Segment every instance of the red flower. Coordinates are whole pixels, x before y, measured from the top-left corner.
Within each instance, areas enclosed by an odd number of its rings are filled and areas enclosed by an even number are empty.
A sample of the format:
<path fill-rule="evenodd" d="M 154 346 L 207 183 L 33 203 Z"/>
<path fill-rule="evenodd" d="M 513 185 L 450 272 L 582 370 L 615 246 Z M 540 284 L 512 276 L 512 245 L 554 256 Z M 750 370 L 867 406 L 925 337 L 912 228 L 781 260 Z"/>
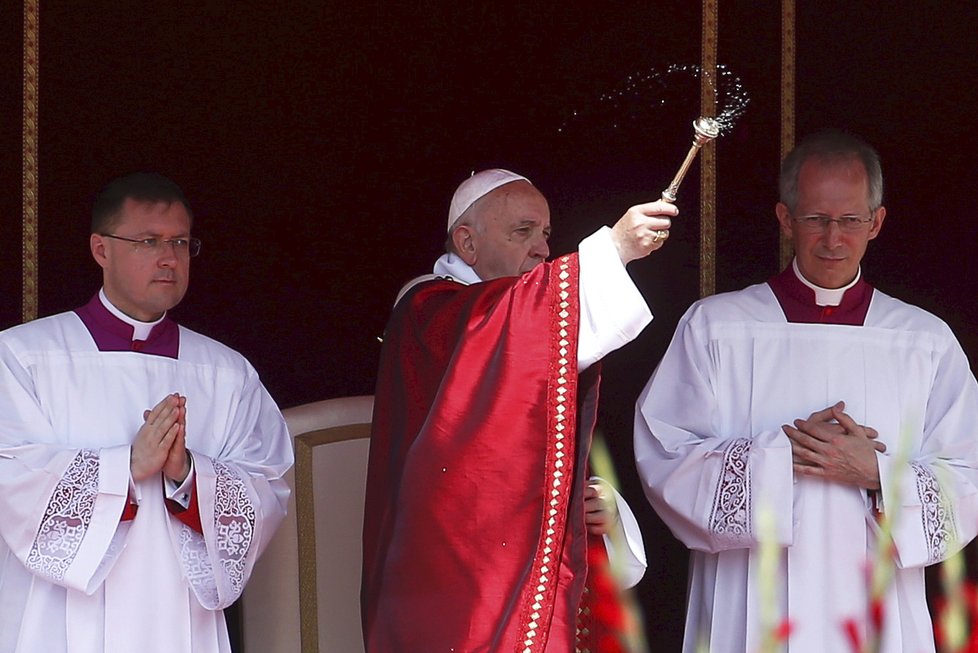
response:
<path fill-rule="evenodd" d="M 786 641 L 790 636 L 793 629 L 793 624 L 789 619 L 785 618 L 777 627 L 773 632 L 774 641 L 778 643 Z"/>
<path fill-rule="evenodd" d="M 843 622 L 843 627 L 848 637 L 853 653 L 861 653 L 862 649 L 862 638 L 857 620 L 853 618 L 849 618 Z"/>

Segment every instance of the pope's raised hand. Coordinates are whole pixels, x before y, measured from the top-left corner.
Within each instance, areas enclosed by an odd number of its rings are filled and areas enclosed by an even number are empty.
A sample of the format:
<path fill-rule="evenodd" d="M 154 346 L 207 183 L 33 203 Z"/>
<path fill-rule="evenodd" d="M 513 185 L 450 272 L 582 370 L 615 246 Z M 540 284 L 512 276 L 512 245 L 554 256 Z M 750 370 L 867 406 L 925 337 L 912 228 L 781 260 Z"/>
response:
<path fill-rule="evenodd" d="M 174 443 L 185 427 L 183 419 L 185 399 L 175 393 L 167 396 L 150 410 L 144 411 L 144 423 L 140 428 L 131 447 L 130 469 L 133 480 L 138 482 L 160 472 L 167 462 Z"/>
<path fill-rule="evenodd" d="M 678 216 L 678 210 L 673 204 L 661 200 L 631 207 L 612 228 L 611 235 L 619 254 L 621 261 L 625 264 L 633 260 L 645 257 L 662 246 L 668 237 L 672 217 Z"/>

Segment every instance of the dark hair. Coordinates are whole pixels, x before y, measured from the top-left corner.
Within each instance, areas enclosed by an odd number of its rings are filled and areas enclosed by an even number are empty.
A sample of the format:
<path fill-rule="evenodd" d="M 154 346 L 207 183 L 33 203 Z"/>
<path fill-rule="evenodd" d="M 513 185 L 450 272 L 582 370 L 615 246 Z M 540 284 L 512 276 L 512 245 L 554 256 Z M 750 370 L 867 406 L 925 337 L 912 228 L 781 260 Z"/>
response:
<path fill-rule="evenodd" d="M 104 233 L 112 227 L 119 216 L 126 199 L 131 199 L 142 202 L 159 202 L 170 203 L 177 202 L 183 205 L 192 221 L 192 211 L 180 187 L 170 179 L 157 173 L 145 172 L 136 172 L 112 180 L 98 193 L 93 207 L 91 229 L 91 233 Z"/>
<path fill-rule="evenodd" d="M 798 177 L 801 168 L 806 161 L 814 158 L 826 161 L 843 161 L 855 158 L 863 162 L 868 178 L 869 209 L 874 210 L 882 206 L 883 194 L 883 180 L 879 154 L 869 145 L 862 140 L 841 130 L 827 129 L 815 133 L 802 140 L 785 158 L 782 164 L 779 179 L 779 199 L 791 212 L 796 209 L 798 198 Z"/>

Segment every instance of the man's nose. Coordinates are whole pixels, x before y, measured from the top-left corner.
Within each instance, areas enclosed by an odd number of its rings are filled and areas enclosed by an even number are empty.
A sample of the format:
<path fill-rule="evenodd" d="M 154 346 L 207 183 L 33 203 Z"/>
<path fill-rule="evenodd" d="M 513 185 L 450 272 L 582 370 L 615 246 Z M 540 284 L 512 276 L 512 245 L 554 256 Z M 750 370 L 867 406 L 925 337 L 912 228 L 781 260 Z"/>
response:
<path fill-rule="evenodd" d="M 540 238 L 534 245 L 530 252 L 532 256 L 546 260 L 550 256 L 549 244 L 545 238 Z"/>
<path fill-rule="evenodd" d="M 832 247 L 838 246 L 842 241 L 843 233 L 840 224 L 837 220 L 832 220 L 824 227 L 822 237 L 827 246 Z"/>
<path fill-rule="evenodd" d="M 178 256 L 176 246 L 171 240 L 164 240 L 158 244 L 159 248 L 157 252 L 158 258 L 158 265 L 162 267 L 171 267 L 176 264 Z"/>

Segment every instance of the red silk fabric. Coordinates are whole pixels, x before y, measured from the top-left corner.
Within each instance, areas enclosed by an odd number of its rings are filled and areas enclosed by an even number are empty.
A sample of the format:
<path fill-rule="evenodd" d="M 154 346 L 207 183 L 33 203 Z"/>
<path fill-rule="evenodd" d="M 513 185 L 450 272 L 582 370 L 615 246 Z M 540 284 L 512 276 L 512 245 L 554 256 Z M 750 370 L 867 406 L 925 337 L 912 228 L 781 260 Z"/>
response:
<path fill-rule="evenodd" d="M 576 616 L 587 566 L 583 505 L 584 465 L 589 444 L 577 436 L 578 379 L 576 358 L 578 325 L 577 256 L 571 255 L 539 266 L 525 275 L 466 286 L 447 280 L 428 281 L 412 289 L 396 306 L 386 330 L 376 394 L 365 510 L 362 610 L 366 647 L 372 653 L 515 651 L 573 651 Z M 589 436 L 597 397 L 597 369 L 580 379 L 580 398 L 590 422 L 580 429 Z"/>

